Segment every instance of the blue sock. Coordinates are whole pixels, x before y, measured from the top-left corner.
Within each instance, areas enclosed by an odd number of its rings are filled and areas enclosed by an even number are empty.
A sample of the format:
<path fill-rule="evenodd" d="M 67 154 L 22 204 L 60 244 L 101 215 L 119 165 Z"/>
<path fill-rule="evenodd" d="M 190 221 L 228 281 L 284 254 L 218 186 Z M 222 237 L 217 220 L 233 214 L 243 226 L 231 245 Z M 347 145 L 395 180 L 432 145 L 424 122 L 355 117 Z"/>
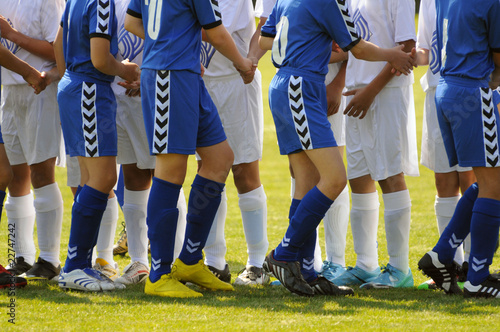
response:
<path fill-rule="evenodd" d="M 114 190 L 115 196 L 117 197 L 117 201 L 121 209 L 123 209 L 124 199 L 124 179 L 122 166 L 120 164 L 120 169 L 118 177 L 117 185 L 116 186 L 116 190 Z"/>
<path fill-rule="evenodd" d="M 471 248 L 469 260 L 469 267 L 467 279 L 474 285 L 478 285 L 486 279 L 490 275 L 489 267 L 492 263 L 500 227 L 500 201 L 487 198 L 478 198 L 474 206 L 471 224 Z"/>
<path fill-rule="evenodd" d="M 153 283 L 160 279 L 162 275 L 170 273 L 173 260 L 175 237 L 179 211 L 178 212 L 177 205 L 180 191 L 182 186 L 165 181 L 158 178 L 154 177 L 149 197 L 147 211 L 148 237 L 150 241 L 151 255 L 151 269 L 149 278 Z"/>
<path fill-rule="evenodd" d="M 313 232 L 315 232 L 318 225 L 323 218 L 333 202 L 316 187 L 315 187 L 309 191 L 300 202 L 294 215 L 291 220 L 286 233 L 282 241 L 274 251 L 274 258 L 277 260 L 293 262 L 298 260 L 298 254 L 300 249 Z"/>
<path fill-rule="evenodd" d="M 452 264 L 455 254 L 457 248 L 463 241 L 469 233 L 470 229 L 473 207 L 476 201 L 478 193 L 478 187 L 476 182 L 467 189 L 458 203 L 452 218 L 439 239 L 433 250 L 438 253 L 439 260 L 444 264 Z"/>
<path fill-rule="evenodd" d="M 69 242 L 68 247 L 68 253 L 64 269 L 65 273 L 77 269 L 82 269 L 90 267 L 89 258 L 92 254 L 92 250 L 96 243 L 102 216 L 106 208 L 108 197 L 108 193 L 103 193 L 95 189 L 85 185 L 80 191 L 73 204 L 72 213 L 72 218 Z"/>
<path fill-rule="evenodd" d="M 224 188 L 225 184 L 213 181 L 196 175 L 192 185 L 188 205 L 186 230 L 184 243 L 179 258 L 182 262 L 188 265 L 193 265 L 199 262 L 203 257 L 202 252 L 221 200 L 221 194 Z"/>
<path fill-rule="evenodd" d="M 1 190 L 0 191 L 0 217 L 3 209 L 3 203 L 5 199 L 6 193 L 5 191 Z"/>
<path fill-rule="evenodd" d="M 289 215 L 288 217 L 289 221 L 291 220 L 295 213 L 297 209 L 297 208 L 300 204 L 301 200 L 296 199 L 292 199 L 289 211 Z"/>

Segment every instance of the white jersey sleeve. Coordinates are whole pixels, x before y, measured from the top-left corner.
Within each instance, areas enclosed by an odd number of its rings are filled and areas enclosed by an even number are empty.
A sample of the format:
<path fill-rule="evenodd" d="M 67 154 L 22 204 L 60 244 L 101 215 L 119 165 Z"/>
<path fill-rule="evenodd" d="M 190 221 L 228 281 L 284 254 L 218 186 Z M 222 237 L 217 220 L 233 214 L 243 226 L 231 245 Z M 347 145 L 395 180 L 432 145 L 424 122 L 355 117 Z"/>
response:
<path fill-rule="evenodd" d="M 422 88 L 425 92 L 431 87 L 435 87 L 438 85 L 440 76 L 439 69 L 439 63 L 438 59 L 439 53 L 437 48 L 436 23 L 436 12 L 434 0 L 422 0 L 419 13 L 417 44 L 417 48 L 425 49 L 429 51 L 429 64 L 427 72 L 422 77 L 420 81 Z"/>
<path fill-rule="evenodd" d="M 261 18 L 259 17 L 268 18 L 277 0 L 258 0 L 256 1 L 255 10 L 255 16 Z"/>

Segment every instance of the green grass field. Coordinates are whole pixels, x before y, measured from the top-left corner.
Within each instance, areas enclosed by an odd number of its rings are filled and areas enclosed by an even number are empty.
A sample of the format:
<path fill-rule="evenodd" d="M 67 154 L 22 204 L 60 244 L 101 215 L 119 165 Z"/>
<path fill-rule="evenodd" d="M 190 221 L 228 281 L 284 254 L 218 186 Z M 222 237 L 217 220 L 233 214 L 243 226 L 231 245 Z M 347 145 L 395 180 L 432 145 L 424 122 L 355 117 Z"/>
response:
<path fill-rule="evenodd" d="M 56 284 L 32 283 L 25 288 L 17 290 L 14 296 L 9 296 L 7 291 L 0 292 L 0 330 L 16 328 L 22 330 L 203 330 L 309 330 L 389 330 L 420 331 L 463 330 L 499 331 L 500 327 L 500 300 L 465 300 L 461 297 L 447 296 L 440 292 L 405 289 L 361 291 L 357 288 L 355 297 L 345 298 L 316 297 L 304 298 L 293 295 L 281 287 L 237 288 L 235 292 L 227 293 L 203 291 L 205 297 L 197 299 L 173 299 L 145 296 L 142 284 L 112 293 L 91 294 L 61 291 Z M 259 63 L 262 73 L 265 105 L 265 142 L 260 174 L 268 197 L 268 234 L 271 249 L 278 244 L 286 229 L 290 188 L 287 158 L 279 155 L 272 118 L 267 103 L 267 88 L 274 72 L 268 56 Z M 438 238 L 434 212 L 434 181 L 432 172 L 422 167 L 420 177 L 407 179 L 412 201 L 412 222 L 410 244 L 410 262 L 416 285 L 426 280 L 416 267 L 419 258 L 434 245 Z M 234 279 L 246 262 L 246 248 L 235 189 L 231 178 L 227 182 L 228 204 L 226 231 L 228 251 L 226 257 Z M 57 177 L 65 202 L 65 210 L 61 249 L 61 261 L 65 260 L 69 235 L 72 197 L 66 185 L 65 169 L 57 169 Z M 426 69 L 420 68 L 415 71 L 415 99 L 417 115 L 418 138 L 420 146 L 422 114 L 424 96 L 418 81 Z M 0 262 L 6 266 L 7 254 L 7 236 L 6 217 L 3 213 L 0 231 Z M 381 265 L 388 261 L 382 215 L 379 224 L 379 255 Z M 355 264 L 352 240 L 349 229 L 346 252 L 346 264 Z M 196 167 L 194 159 L 190 159 L 190 171 L 184 188 L 187 194 Z M 15 302 L 15 326 L 8 323 L 9 303 Z M 128 256 L 116 258 L 122 270 L 130 261 Z M 324 236 L 320 228 L 320 242 L 324 250 Z M 500 268 L 498 253 L 493 268 Z"/>

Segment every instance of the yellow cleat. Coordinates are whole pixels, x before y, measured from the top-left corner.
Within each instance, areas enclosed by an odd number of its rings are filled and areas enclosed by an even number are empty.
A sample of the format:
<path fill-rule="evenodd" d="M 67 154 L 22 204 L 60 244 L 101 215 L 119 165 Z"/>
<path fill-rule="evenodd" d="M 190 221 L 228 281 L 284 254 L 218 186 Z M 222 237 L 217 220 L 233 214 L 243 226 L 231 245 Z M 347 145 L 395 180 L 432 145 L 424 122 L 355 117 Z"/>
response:
<path fill-rule="evenodd" d="M 177 279 L 184 282 L 190 282 L 199 285 L 199 286 L 207 289 L 214 290 L 235 291 L 232 285 L 228 283 L 222 281 L 217 278 L 209 269 L 204 263 L 201 259 L 197 264 L 193 265 L 188 265 L 184 264 L 181 260 L 177 258 L 172 267 L 172 276 Z"/>
<path fill-rule="evenodd" d="M 145 286 L 145 293 L 151 295 L 180 298 L 198 297 L 202 297 L 204 295 L 189 288 L 174 278 L 172 277 L 172 273 L 168 274 L 162 275 L 160 279 L 154 283 L 152 283 L 148 276 Z"/>

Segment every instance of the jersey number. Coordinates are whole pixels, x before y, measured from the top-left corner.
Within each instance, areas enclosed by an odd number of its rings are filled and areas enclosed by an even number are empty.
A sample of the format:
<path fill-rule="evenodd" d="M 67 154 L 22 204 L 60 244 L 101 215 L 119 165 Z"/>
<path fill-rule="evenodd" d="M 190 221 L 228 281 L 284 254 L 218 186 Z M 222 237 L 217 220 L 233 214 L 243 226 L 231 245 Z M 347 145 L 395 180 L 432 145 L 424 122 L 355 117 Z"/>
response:
<path fill-rule="evenodd" d="M 444 67 L 447 57 L 446 50 L 448 39 L 448 19 L 444 19 L 443 24 L 443 46 L 441 52 L 441 67 Z"/>
<path fill-rule="evenodd" d="M 286 16 L 283 16 L 280 21 L 276 26 L 277 30 L 277 34 L 274 39 L 273 43 L 272 52 L 272 56 L 273 60 L 277 65 L 281 65 L 285 57 L 286 53 L 286 49 L 288 41 L 288 36 L 289 22 Z"/>
<path fill-rule="evenodd" d="M 150 7 L 148 7 L 148 24 L 147 31 L 148 35 L 152 40 L 156 40 L 158 37 L 160 26 L 163 0 L 145 0 L 145 4 Z"/>

